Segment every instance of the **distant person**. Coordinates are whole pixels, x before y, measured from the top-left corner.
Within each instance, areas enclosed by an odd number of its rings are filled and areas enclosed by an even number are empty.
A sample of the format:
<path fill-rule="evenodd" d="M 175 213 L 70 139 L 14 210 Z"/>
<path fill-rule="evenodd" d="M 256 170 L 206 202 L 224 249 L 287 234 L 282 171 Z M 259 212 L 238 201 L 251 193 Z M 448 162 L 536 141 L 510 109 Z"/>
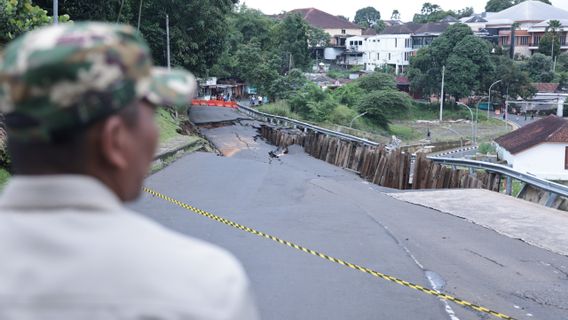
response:
<path fill-rule="evenodd" d="M 431 132 L 429 128 L 427 130 L 427 138 L 430 139 L 431 137 Z"/>
<path fill-rule="evenodd" d="M 262 105 L 263 100 L 262 96 L 258 96 L 258 104 L 259 106 Z"/>
<path fill-rule="evenodd" d="M 74 23 L 42 28 L 23 35 L 8 45 L 0 62 L 0 112 L 4 113 L 8 136 L 8 149 L 12 158 L 14 175 L 0 197 L 0 320 L 157 319 L 258 319 L 249 291 L 249 283 L 241 266 L 233 256 L 216 246 L 173 232 L 125 208 L 122 203 L 138 199 L 158 141 L 158 131 L 154 117 L 156 107 L 162 105 L 189 105 L 196 88 L 195 78 L 186 71 L 153 67 L 148 46 L 136 30 L 128 26 L 98 23 Z"/>

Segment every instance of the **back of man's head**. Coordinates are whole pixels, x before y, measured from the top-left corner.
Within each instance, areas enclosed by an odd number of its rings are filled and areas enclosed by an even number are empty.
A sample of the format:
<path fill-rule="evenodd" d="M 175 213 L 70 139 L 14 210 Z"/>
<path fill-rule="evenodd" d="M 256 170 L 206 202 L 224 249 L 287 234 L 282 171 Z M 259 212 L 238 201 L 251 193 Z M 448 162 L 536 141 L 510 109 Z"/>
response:
<path fill-rule="evenodd" d="M 47 174 L 86 174 L 96 177 L 111 188 L 124 200 L 129 200 L 135 196 L 153 155 L 157 132 L 153 122 L 153 108 L 162 105 L 189 105 L 196 87 L 195 80 L 191 74 L 182 70 L 169 71 L 153 67 L 149 48 L 139 33 L 130 26 L 88 22 L 45 27 L 28 33 L 11 42 L 6 48 L 0 61 L 0 112 L 5 114 L 9 151 L 12 156 L 13 167 L 16 174 L 36 175 Z M 125 186 L 121 179 L 131 181 Z"/>

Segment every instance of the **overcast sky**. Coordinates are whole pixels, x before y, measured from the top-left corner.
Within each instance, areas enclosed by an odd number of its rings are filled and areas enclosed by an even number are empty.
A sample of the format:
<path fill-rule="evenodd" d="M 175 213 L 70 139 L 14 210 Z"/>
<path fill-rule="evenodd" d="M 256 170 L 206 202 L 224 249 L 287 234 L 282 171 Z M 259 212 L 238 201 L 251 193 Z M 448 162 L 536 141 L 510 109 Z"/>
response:
<path fill-rule="evenodd" d="M 447 0 L 401 0 L 397 1 L 393 0 L 383 1 L 357 0 L 338 1 L 328 0 L 241 0 L 240 3 L 245 3 L 249 7 L 261 10 L 264 14 L 274 14 L 300 8 L 308 8 L 313 7 L 334 15 L 343 15 L 353 19 L 356 11 L 361 8 L 371 6 L 377 9 L 381 14 L 381 19 L 390 19 L 393 10 L 397 9 L 401 14 L 403 21 L 411 21 L 414 14 L 419 13 L 424 2 L 429 2 L 440 5 L 445 10 L 458 10 L 468 6 L 473 7 L 476 13 L 483 12 L 487 0 L 467 0 L 463 1 Z M 568 11 L 568 0 L 551 0 L 552 4 L 557 7 Z"/>

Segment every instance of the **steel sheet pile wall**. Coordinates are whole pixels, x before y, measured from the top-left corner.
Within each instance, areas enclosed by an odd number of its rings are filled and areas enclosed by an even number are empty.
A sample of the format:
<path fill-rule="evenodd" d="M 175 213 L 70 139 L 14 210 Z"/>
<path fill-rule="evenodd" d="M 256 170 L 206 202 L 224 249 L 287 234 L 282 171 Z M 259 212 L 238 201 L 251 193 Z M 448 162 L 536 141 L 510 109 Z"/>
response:
<path fill-rule="evenodd" d="M 381 186 L 399 189 L 433 189 L 456 188 L 483 188 L 498 191 L 501 179 L 499 174 L 480 172 L 471 173 L 467 170 L 457 170 L 431 161 L 423 154 L 418 154 L 414 162 L 411 155 L 399 150 L 389 151 L 382 147 L 367 146 L 357 142 L 347 141 L 311 131 L 307 133 L 297 129 L 289 129 L 279 128 L 263 125 L 260 130 L 262 136 L 270 143 L 282 148 L 295 144 L 302 146 L 307 153 L 316 158 L 337 166 L 359 172 L 360 176 L 366 180 Z"/>

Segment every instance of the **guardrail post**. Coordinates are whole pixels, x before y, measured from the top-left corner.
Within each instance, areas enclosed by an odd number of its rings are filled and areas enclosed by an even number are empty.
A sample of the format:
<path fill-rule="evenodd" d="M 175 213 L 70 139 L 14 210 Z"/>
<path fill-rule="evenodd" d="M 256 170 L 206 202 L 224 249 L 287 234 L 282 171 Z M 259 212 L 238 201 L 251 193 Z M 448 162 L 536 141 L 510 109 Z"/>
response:
<path fill-rule="evenodd" d="M 511 194 L 512 196 L 512 178 L 508 176 L 506 179 L 506 194 L 510 196 Z"/>
<path fill-rule="evenodd" d="M 558 197 L 558 195 L 554 193 L 550 192 L 548 194 L 548 198 L 545 205 L 547 207 L 552 207 L 552 206 Z"/>

